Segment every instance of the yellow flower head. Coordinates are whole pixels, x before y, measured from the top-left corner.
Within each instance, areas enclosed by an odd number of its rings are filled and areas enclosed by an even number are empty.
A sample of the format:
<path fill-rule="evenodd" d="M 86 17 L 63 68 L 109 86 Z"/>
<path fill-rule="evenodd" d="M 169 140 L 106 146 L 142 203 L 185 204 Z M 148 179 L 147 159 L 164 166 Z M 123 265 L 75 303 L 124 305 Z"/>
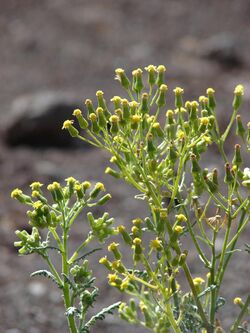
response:
<path fill-rule="evenodd" d="M 233 301 L 235 305 L 240 305 L 242 303 L 242 299 L 239 297 L 234 298 L 234 301 Z"/>
<path fill-rule="evenodd" d="M 108 251 L 111 251 L 109 252 L 116 250 L 119 245 L 119 243 L 112 242 L 108 247 Z"/>
<path fill-rule="evenodd" d="M 41 201 L 37 201 L 33 203 L 33 208 L 36 210 L 38 210 L 42 208 L 43 204 Z"/>
<path fill-rule="evenodd" d="M 134 124 L 139 123 L 141 120 L 141 116 L 137 115 L 133 115 L 131 118 L 131 122 Z"/>
<path fill-rule="evenodd" d="M 71 125 L 72 126 L 74 122 L 73 120 L 67 120 L 65 121 L 64 121 L 62 129 L 69 129 Z"/>
<path fill-rule="evenodd" d="M 157 71 L 160 73 L 162 73 L 166 71 L 166 67 L 164 65 L 160 65 L 157 67 Z"/>
<path fill-rule="evenodd" d="M 162 241 L 157 238 L 153 240 L 151 240 L 150 245 L 151 248 L 155 250 L 162 250 Z"/>
<path fill-rule="evenodd" d="M 97 118 L 96 114 L 92 113 L 89 115 L 89 119 L 92 121 L 96 121 L 97 119 Z"/>
<path fill-rule="evenodd" d="M 209 121 L 209 118 L 207 117 L 201 117 L 200 119 L 200 123 L 203 125 L 208 125 Z"/>
<path fill-rule="evenodd" d="M 174 229 L 174 230 L 177 234 L 181 234 L 183 232 L 184 228 L 180 226 L 176 226 Z"/>
<path fill-rule="evenodd" d="M 101 258 L 100 258 L 99 262 L 100 264 L 104 264 L 108 263 L 108 260 L 106 256 Z"/>
<path fill-rule="evenodd" d="M 244 94 L 244 89 L 243 85 L 239 84 L 241 85 L 238 85 L 235 87 L 234 94 L 238 96 L 243 96 Z"/>
<path fill-rule="evenodd" d="M 105 191 L 105 188 L 103 183 L 99 182 L 98 181 L 95 185 L 95 189 L 97 189 L 101 191 Z"/>
<path fill-rule="evenodd" d="M 80 116 L 82 115 L 82 111 L 79 109 L 75 109 L 73 112 L 73 116 L 77 116 L 75 117 Z"/>
<path fill-rule="evenodd" d="M 168 90 L 168 86 L 164 84 L 162 84 L 159 89 L 161 92 L 166 92 Z"/>
<path fill-rule="evenodd" d="M 11 198 L 16 198 L 21 195 L 23 194 L 22 190 L 21 190 L 17 188 L 15 189 L 11 192 Z"/>
<path fill-rule="evenodd" d="M 99 90 L 96 92 L 96 96 L 98 97 L 102 97 L 104 95 L 103 91 Z"/>
<path fill-rule="evenodd" d="M 157 71 L 157 67 L 153 65 L 147 65 L 149 66 L 145 67 L 145 69 L 147 72 L 151 72 L 152 73 Z"/>
<path fill-rule="evenodd" d="M 175 87 L 177 88 L 173 89 L 173 92 L 177 95 L 182 95 L 184 93 L 184 89 L 183 89 L 180 87 Z"/>
<path fill-rule="evenodd" d="M 204 283 L 205 283 L 205 280 L 204 279 L 200 277 L 197 277 L 193 279 L 193 282 L 195 286 L 199 286 Z"/>
<path fill-rule="evenodd" d="M 137 237 L 137 239 L 136 237 L 133 241 L 133 244 L 138 245 L 140 245 L 142 241 L 141 239 Z"/>
<path fill-rule="evenodd" d="M 61 188 L 61 187 L 60 183 L 56 182 L 52 182 L 54 183 L 48 185 L 47 188 L 50 192 L 51 191 L 56 190 Z"/>
<path fill-rule="evenodd" d="M 175 216 L 177 221 L 180 222 L 186 222 L 187 220 L 186 216 L 183 214 L 179 214 Z"/>
<path fill-rule="evenodd" d="M 112 285 L 116 285 L 116 281 L 118 277 L 116 274 L 110 274 L 108 275 L 109 283 Z"/>
<path fill-rule="evenodd" d="M 133 108 L 137 108 L 139 105 L 139 103 L 135 101 L 131 101 L 130 103 L 129 101 L 129 106 Z"/>
<path fill-rule="evenodd" d="M 166 115 L 166 117 L 171 118 L 174 116 L 174 111 L 172 110 L 167 110 Z"/>
<path fill-rule="evenodd" d="M 207 95 L 209 96 L 213 96 L 215 92 L 216 91 L 212 88 L 208 88 L 206 91 Z"/>
<path fill-rule="evenodd" d="M 91 187 L 91 183 L 87 181 L 84 181 L 82 184 L 83 188 L 86 190 L 90 188 Z"/>
<path fill-rule="evenodd" d="M 38 182 L 33 182 L 30 186 L 31 189 L 34 190 L 38 190 L 44 185 L 42 183 Z"/>
<path fill-rule="evenodd" d="M 118 123 L 119 119 L 120 118 L 116 115 L 112 115 L 109 119 L 110 122 L 113 123 Z"/>
<path fill-rule="evenodd" d="M 113 99 L 112 97 L 110 101 L 113 102 L 117 103 L 122 101 L 122 100 L 120 96 L 114 96 Z"/>

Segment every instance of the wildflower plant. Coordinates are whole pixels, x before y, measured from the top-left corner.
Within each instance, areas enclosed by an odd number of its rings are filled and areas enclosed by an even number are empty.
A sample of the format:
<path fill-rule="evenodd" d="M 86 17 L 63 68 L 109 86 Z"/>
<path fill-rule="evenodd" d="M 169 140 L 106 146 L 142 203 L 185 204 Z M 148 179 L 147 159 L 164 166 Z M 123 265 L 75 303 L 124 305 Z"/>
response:
<path fill-rule="evenodd" d="M 221 297 L 221 288 L 229 263 L 235 252 L 240 251 L 237 247 L 239 237 L 244 232 L 249 221 L 249 207 L 250 169 L 244 164 L 243 157 L 250 149 L 250 124 L 245 128 L 238 113 L 244 92 L 243 86 L 239 85 L 234 90 L 233 108 L 226 129 L 222 131 L 216 112 L 215 90 L 208 88 L 205 96 L 200 96 L 198 101 L 184 101 L 184 90 L 177 86 L 173 91 L 176 104 L 171 108 L 168 101 L 168 87 L 165 82 L 165 67 L 149 65 L 145 68 L 146 80 L 142 69 L 134 70 L 130 79 L 122 68 L 116 69 L 116 78 L 120 83 L 126 95 L 111 98 L 112 108 L 108 107 L 102 91 L 96 92 L 97 102 L 93 102 L 89 99 L 85 100 L 86 109 L 83 114 L 79 108 L 72 113 L 76 120 L 66 120 L 63 125 L 70 135 L 109 152 L 111 165 L 104 171 L 116 179 L 122 179 L 138 191 L 136 199 L 145 200 L 148 206 L 148 216 L 135 217 L 130 228 L 121 225 L 116 228 L 116 233 L 120 240 L 111 242 L 108 246 L 108 255 L 100 259 L 100 263 L 107 269 L 109 284 L 131 297 L 128 303 L 121 303 L 119 309 L 120 317 L 132 324 L 138 324 L 156 333 L 174 332 L 178 333 L 185 332 L 224 332 L 219 320 L 221 316 L 220 310 L 227 300 Z M 243 299 L 235 298 L 234 304 L 239 307 L 239 315 L 231 324 L 230 332 L 250 332 L 246 323 L 242 324 L 242 320 L 250 313 L 250 295 Z M 184 238 L 192 241 L 200 261 L 202 276 L 198 277 L 191 274 L 188 251 L 183 243 Z M 219 152 L 224 168 L 210 170 L 203 166 L 211 151 L 211 146 Z M 224 150 L 225 143 L 235 124 L 237 141 L 231 160 Z M 123 242 L 128 249 L 125 254 L 130 252 L 134 263 L 129 268 L 118 242 Z M 185 290 L 180 281 L 183 274 L 190 289 Z M 222 248 L 217 247 L 218 238 L 223 239 Z M 250 252 L 249 245 L 245 249 Z"/>
<path fill-rule="evenodd" d="M 76 219 L 83 210 L 96 206 L 100 206 L 104 204 L 111 198 L 110 194 L 104 193 L 105 189 L 103 183 L 97 183 L 93 186 L 87 181 L 81 183 L 72 177 L 66 178 L 66 185 L 63 186 L 57 182 L 48 185 L 47 189 L 51 198 L 47 199 L 42 189 L 43 184 L 35 182 L 30 185 L 31 189 L 31 195 L 24 194 L 19 188 L 12 191 L 11 197 L 30 207 L 27 214 L 32 231 L 29 233 L 25 230 L 17 230 L 16 234 L 19 239 L 14 245 L 19 248 L 19 255 L 27 255 L 35 253 L 41 256 L 48 266 L 48 270 L 44 269 L 39 270 L 31 274 L 31 276 L 43 276 L 52 280 L 59 288 L 62 292 L 69 329 L 70 333 L 84 333 L 89 332 L 90 327 L 94 325 L 97 320 L 103 320 L 106 314 L 111 313 L 119 306 L 119 302 L 103 309 L 95 315 L 90 318 L 88 316 L 88 311 L 95 301 L 98 294 L 98 288 L 94 285 L 95 279 L 92 274 L 87 258 L 91 254 L 100 248 L 94 249 L 86 252 L 86 248 L 91 241 L 95 239 L 102 243 L 114 232 L 113 224 L 114 220 L 107 213 L 96 219 L 90 211 L 87 214 L 90 230 L 80 245 L 70 255 L 69 242 L 70 232 Z M 51 251 L 57 251 L 61 264 L 52 259 Z M 84 254 L 81 250 L 85 250 Z"/>

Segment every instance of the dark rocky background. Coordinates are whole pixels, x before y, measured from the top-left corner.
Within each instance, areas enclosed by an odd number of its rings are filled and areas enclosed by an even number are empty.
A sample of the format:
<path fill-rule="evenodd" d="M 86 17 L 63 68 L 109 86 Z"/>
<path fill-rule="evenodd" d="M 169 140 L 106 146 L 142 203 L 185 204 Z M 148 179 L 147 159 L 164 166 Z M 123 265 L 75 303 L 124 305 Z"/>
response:
<path fill-rule="evenodd" d="M 15 239 L 14 230 L 25 226 L 26 221 L 24 208 L 9 198 L 10 191 L 17 186 L 28 190 L 28 184 L 36 179 L 46 184 L 53 180 L 61 180 L 71 175 L 83 180 L 103 180 L 114 198 L 109 205 L 110 212 L 120 222 L 128 223 L 130 218 L 143 215 L 144 207 L 132 199 L 133 192 L 128 187 L 105 176 L 103 171 L 108 162 L 107 155 L 86 146 L 79 146 L 60 130 L 62 122 L 76 106 L 81 107 L 85 98 L 94 98 L 97 89 L 105 90 L 107 100 L 120 92 L 120 86 L 113 80 L 115 67 L 133 68 L 150 64 L 166 64 L 168 83 L 171 90 L 177 85 L 185 88 L 185 98 L 190 99 L 202 95 L 207 87 L 212 86 L 217 91 L 218 109 L 222 127 L 231 112 L 232 91 L 237 83 L 245 84 L 245 102 L 241 113 L 249 121 L 250 91 L 250 2 L 246 0 L 212 0 L 208 1 L 194 0 L 94 0 L 90 1 L 84 0 L 0 0 L 0 158 L 0 333 L 42 333 L 67 332 L 60 294 L 50 282 L 29 278 L 29 273 L 41 267 L 41 261 L 35 256 L 18 258 L 12 244 Z M 237 256 L 231 267 L 231 271 L 226 277 L 226 291 L 229 303 L 235 295 L 240 296 L 250 291 L 249 278 L 250 269 L 244 254 L 240 261 Z M 107 287 L 103 273 L 96 264 L 97 281 L 102 293 L 99 299 L 98 307 L 121 298 Z M 111 317 L 92 332 L 115 332 L 122 326 L 123 331 L 144 332 L 118 323 L 116 317 Z M 78 242 L 86 229 L 80 220 L 77 229 L 73 235 L 74 243 Z M 224 320 L 226 327 L 236 309 L 227 306 Z M 193 275 L 200 274 L 195 264 L 196 254 L 191 252 L 192 269 Z M 209 166 L 216 165 L 218 155 L 210 156 Z M 229 141 L 228 150 L 234 142 L 233 137 Z M 244 236 L 246 242 L 250 235 L 249 231 Z"/>

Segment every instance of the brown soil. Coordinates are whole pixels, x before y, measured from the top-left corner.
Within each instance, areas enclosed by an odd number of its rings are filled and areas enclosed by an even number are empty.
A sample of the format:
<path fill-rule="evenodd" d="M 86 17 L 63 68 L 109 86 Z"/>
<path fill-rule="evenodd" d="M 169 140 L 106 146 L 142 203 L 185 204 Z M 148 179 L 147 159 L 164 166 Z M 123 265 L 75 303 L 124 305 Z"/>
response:
<path fill-rule="evenodd" d="M 95 91 L 101 88 L 105 91 L 108 99 L 120 92 L 119 86 L 113 79 L 115 67 L 131 68 L 151 64 L 164 64 L 168 66 L 168 83 L 171 90 L 177 84 L 185 88 L 187 98 L 193 98 L 201 95 L 208 86 L 213 86 L 217 92 L 220 116 L 222 123 L 225 113 L 230 113 L 232 93 L 235 84 L 242 83 L 246 86 L 245 101 L 243 115 L 250 107 L 250 42 L 250 4 L 248 0 L 233 1 L 225 0 L 202 1 L 198 0 L 146 0 L 142 1 L 124 0 L 52 0 L 36 1 L 2 0 L 0 6 L 0 70 L 2 82 L 0 92 L 1 109 L 0 116 L 2 130 L 7 120 L 12 101 L 19 95 L 47 90 L 71 92 L 83 98 L 94 97 Z M 37 180 L 46 183 L 56 179 L 61 180 L 70 175 L 83 179 L 104 181 L 108 190 L 113 194 L 114 199 L 109 206 L 110 213 L 124 223 L 133 217 L 144 214 L 144 207 L 131 199 L 134 193 L 128 187 L 105 176 L 103 171 L 108 162 L 107 156 L 95 150 L 82 150 L 66 151 L 54 149 L 38 150 L 23 147 L 12 149 L 7 147 L 1 141 L 0 164 L 1 180 L 0 193 L 0 332 L 11 333 L 42 333 L 67 332 L 61 302 L 60 292 L 49 282 L 42 280 L 29 278 L 29 273 L 40 268 L 42 264 L 36 256 L 18 257 L 12 243 L 15 239 L 14 230 L 24 228 L 26 221 L 24 208 L 9 198 L 10 191 L 17 186 L 27 190 L 30 182 Z M 243 254 L 243 259 L 235 260 L 226 278 L 226 291 L 229 304 L 235 295 L 244 296 L 249 290 L 249 268 L 246 264 L 247 257 Z M 98 281 L 102 294 L 99 299 L 98 307 L 120 299 L 120 295 L 106 286 L 104 274 L 97 269 Z M 122 326 L 123 332 L 141 332 L 145 330 L 130 328 L 117 322 L 117 318 L 113 317 L 91 331 L 96 332 L 115 332 Z M 217 47 L 210 38 L 214 36 L 221 38 L 222 56 L 212 50 Z M 229 324 L 234 310 L 229 305 L 226 309 L 225 325 Z M 225 40 L 232 44 L 234 57 L 227 57 L 227 46 L 223 47 Z M 82 226 L 80 222 L 73 236 L 75 242 L 79 241 Z M 198 269 L 193 265 L 193 275 L 199 274 Z M 193 263 L 197 259 L 194 254 L 190 256 Z M 244 236 L 245 242 L 250 235 L 249 231 Z M 218 158 L 213 155 L 211 163 Z"/>

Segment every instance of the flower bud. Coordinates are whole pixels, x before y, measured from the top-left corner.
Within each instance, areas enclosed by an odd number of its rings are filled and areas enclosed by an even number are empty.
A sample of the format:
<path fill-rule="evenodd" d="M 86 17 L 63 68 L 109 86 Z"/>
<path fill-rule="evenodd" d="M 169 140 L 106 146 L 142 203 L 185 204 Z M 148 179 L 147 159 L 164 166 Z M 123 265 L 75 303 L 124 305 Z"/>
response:
<path fill-rule="evenodd" d="M 111 124 L 110 131 L 113 135 L 116 135 L 119 131 L 119 127 L 118 123 L 119 121 L 119 117 L 116 115 L 112 115 L 109 120 Z"/>
<path fill-rule="evenodd" d="M 156 80 L 157 69 L 156 66 L 152 65 L 148 65 L 150 66 L 145 67 L 145 69 L 148 73 L 148 82 L 150 86 L 153 86 L 155 84 Z"/>
<path fill-rule="evenodd" d="M 231 172 L 229 163 L 226 163 L 225 166 L 225 173 L 224 182 L 227 184 L 229 184 L 233 182 L 233 177 Z"/>
<path fill-rule="evenodd" d="M 148 328 L 152 329 L 154 327 L 154 323 L 152 319 L 149 311 L 147 306 L 146 306 L 144 302 L 141 301 L 140 304 L 140 308 L 144 316 L 145 322 L 145 326 Z"/>
<path fill-rule="evenodd" d="M 118 68 L 115 70 L 116 76 L 116 78 L 126 90 L 129 89 L 131 84 L 124 70 L 120 68 Z"/>
<path fill-rule="evenodd" d="M 120 173 L 119 173 L 113 169 L 109 167 L 108 166 L 105 170 L 105 174 L 108 174 L 115 178 L 120 179 L 118 178 L 122 178 L 121 177 Z"/>
<path fill-rule="evenodd" d="M 166 113 L 166 115 L 168 122 L 169 125 L 174 124 L 175 124 L 174 115 L 174 114 L 173 110 L 168 110 Z"/>
<path fill-rule="evenodd" d="M 117 231 L 121 234 L 123 239 L 126 244 L 131 245 L 132 245 L 132 239 L 128 232 L 127 232 L 125 227 L 122 225 L 117 227 Z"/>
<path fill-rule="evenodd" d="M 235 297 L 233 302 L 235 305 L 239 305 L 241 307 L 245 306 L 244 305 L 244 303 L 240 297 L 236 297 L 236 299 Z"/>
<path fill-rule="evenodd" d="M 113 270 L 121 274 L 125 273 L 126 271 L 125 267 L 124 266 L 121 261 L 122 260 L 117 260 L 113 262 L 112 265 L 112 270 Z"/>
<path fill-rule="evenodd" d="M 110 101 L 114 103 L 114 109 L 118 109 L 121 108 L 121 102 L 122 100 L 120 96 L 114 96 Z"/>
<path fill-rule="evenodd" d="M 242 122 L 241 117 L 242 116 L 238 115 L 236 117 L 236 135 L 240 136 L 243 140 L 244 142 L 245 140 L 246 131 L 245 129 Z"/>
<path fill-rule="evenodd" d="M 110 271 L 112 271 L 111 263 L 110 262 L 107 258 L 106 256 L 104 257 L 102 257 L 99 261 L 99 263 L 103 265 Z"/>
<path fill-rule="evenodd" d="M 94 188 L 90 193 L 90 197 L 91 199 L 95 199 L 98 195 L 101 192 L 105 191 L 105 188 L 103 183 L 99 182 L 97 182 L 94 187 Z"/>
<path fill-rule="evenodd" d="M 156 239 L 150 241 L 150 248 L 156 251 L 161 252 L 163 249 L 162 241 L 160 239 L 156 238 Z"/>
<path fill-rule="evenodd" d="M 161 127 L 159 122 L 155 122 L 152 127 L 152 132 L 158 136 L 159 138 L 163 138 L 164 137 L 164 133 Z"/>
<path fill-rule="evenodd" d="M 133 91 L 134 91 L 139 94 L 142 90 L 144 86 L 142 76 L 143 71 L 139 68 L 137 69 L 132 72 L 133 80 L 132 87 Z"/>
<path fill-rule="evenodd" d="M 242 159 L 240 150 L 241 146 L 238 144 L 236 144 L 235 147 L 235 152 L 234 157 L 232 163 L 233 165 L 240 166 L 242 163 L 243 162 Z"/>
<path fill-rule="evenodd" d="M 48 191 L 50 191 L 54 200 L 54 201 L 59 202 L 64 200 L 64 196 L 63 191 L 61 185 L 57 182 L 53 182 L 53 183 L 48 185 L 47 187 Z"/>
<path fill-rule="evenodd" d="M 194 173 L 200 173 L 201 171 L 201 169 L 197 161 L 197 159 L 195 155 L 193 153 L 191 156 L 191 161 L 192 165 L 191 172 Z"/>
<path fill-rule="evenodd" d="M 143 93 L 142 95 L 141 104 L 139 110 L 142 115 L 144 115 L 148 113 L 149 112 L 148 99 L 148 95 L 147 93 Z"/>
<path fill-rule="evenodd" d="M 130 109 L 130 111 L 131 115 L 135 115 L 139 105 L 139 103 L 135 101 L 133 101 L 129 103 Z"/>
<path fill-rule="evenodd" d="M 147 151 L 149 155 L 150 158 L 153 158 L 156 151 L 156 147 L 154 145 L 153 141 L 153 137 L 152 133 L 149 133 L 147 137 Z"/>
<path fill-rule="evenodd" d="M 208 187 L 210 192 L 213 193 L 219 192 L 218 191 L 218 186 L 214 183 L 206 176 L 203 177 L 205 182 Z"/>
<path fill-rule="evenodd" d="M 88 114 L 88 119 L 89 117 L 92 113 L 95 114 L 95 109 L 94 109 L 92 101 L 90 99 L 86 99 L 85 102 L 85 104 L 87 108 Z"/>
<path fill-rule="evenodd" d="M 108 247 L 108 251 L 112 252 L 114 256 L 117 260 L 119 260 L 123 257 L 122 256 L 119 250 L 118 249 L 119 243 L 116 243 L 115 242 L 111 243 Z"/>
<path fill-rule="evenodd" d="M 161 65 L 157 67 L 157 72 L 158 74 L 156 79 L 156 83 L 158 86 L 159 88 L 163 83 L 164 85 L 165 77 L 166 67 L 163 65 Z"/>
<path fill-rule="evenodd" d="M 141 242 L 142 242 L 140 238 L 136 237 L 135 239 L 134 237 L 133 244 L 135 254 L 140 255 L 142 254 L 142 249 Z"/>
<path fill-rule="evenodd" d="M 159 95 L 156 101 L 156 103 L 159 108 L 164 106 L 166 103 L 166 93 L 168 89 L 167 85 L 163 84 L 162 84 L 159 89 Z"/>
<path fill-rule="evenodd" d="M 67 120 L 65 121 L 64 121 L 62 129 L 67 129 L 72 137 L 77 137 L 79 133 L 77 129 L 73 126 L 74 121 L 72 120 Z"/>
<path fill-rule="evenodd" d="M 209 109 L 210 107 L 213 111 L 215 109 L 216 105 L 216 103 L 214 95 L 215 92 L 214 89 L 210 88 L 208 88 L 206 92 L 207 92 L 208 98 L 208 103 Z"/>
<path fill-rule="evenodd" d="M 96 92 L 96 94 L 98 102 L 98 107 L 101 107 L 103 110 L 106 120 L 108 120 L 111 115 L 109 111 L 108 110 L 105 99 L 104 99 L 103 95 L 104 95 L 103 91 L 100 90 Z"/>
<path fill-rule="evenodd" d="M 102 205 L 103 205 L 112 198 L 111 194 L 107 193 L 107 194 L 103 196 L 103 197 L 98 200 L 97 205 L 101 206 Z"/>
<path fill-rule="evenodd" d="M 129 120 L 130 118 L 130 110 L 129 103 L 127 99 L 122 99 L 122 106 L 123 116 L 124 120 Z"/>
<path fill-rule="evenodd" d="M 155 226 L 154 225 L 149 217 L 146 217 L 145 219 L 145 223 L 148 229 L 149 230 L 154 231 L 155 230 Z"/>
<path fill-rule="evenodd" d="M 201 108 L 207 111 L 208 102 L 208 98 L 205 96 L 201 96 L 199 97 L 199 101 L 201 104 Z"/>
<path fill-rule="evenodd" d="M 244 89 L 243 85 L 237 85 L 235 88 L 234 93 L 234 97 L 232 105 L 234 110 L 238 110 L 242 102 L 242 97 L 244 94 Z"/>
<path fill-rule="evenodd" d="M 75 109 L 73 113 L 73 117 L 74 116 L 77 118 L 79 125 L 82 129 L 86 129 L 88 127 L 88 123 L 86 119 L 84 117 L 83 119 L 82 113 L 80 109 Z"/>
<path fill-rule="evenodd" d="M 17 188 L 15 189 L 11 192 L 11 198 L 18 200 L 20 203 L 27 204 L 32 203 L 32 199 L 28 196 L 24 194 L 23 194 L 22 190 L 21 190 Z"/>
<path fill-rule="evenodd" d="M 182 88 L 178 87 L 176 87 L 173 91 L 175 94 L 175 105 L 177 108 L 181 108 L 183 105 L 182 94 L 183 96 L 184 90 Z"/>
<path fill-rule="evenodd" d="M 89 116 L 90 121 L 91 119 L 92 128 L 91 126 L 91 131 L 96 134 L 99 134 L 100 132 L 100 128 L 97 121 L 97 117 L 95 113 L 91 113 Z"/>
<path fill-rule="evenodd" d="M 99 128 L 106 129 L 107 125 L 107 121 L 102 107 L 98 107 L 96 110 L 96 113 L 98 117 L 98 124 Z"/>

